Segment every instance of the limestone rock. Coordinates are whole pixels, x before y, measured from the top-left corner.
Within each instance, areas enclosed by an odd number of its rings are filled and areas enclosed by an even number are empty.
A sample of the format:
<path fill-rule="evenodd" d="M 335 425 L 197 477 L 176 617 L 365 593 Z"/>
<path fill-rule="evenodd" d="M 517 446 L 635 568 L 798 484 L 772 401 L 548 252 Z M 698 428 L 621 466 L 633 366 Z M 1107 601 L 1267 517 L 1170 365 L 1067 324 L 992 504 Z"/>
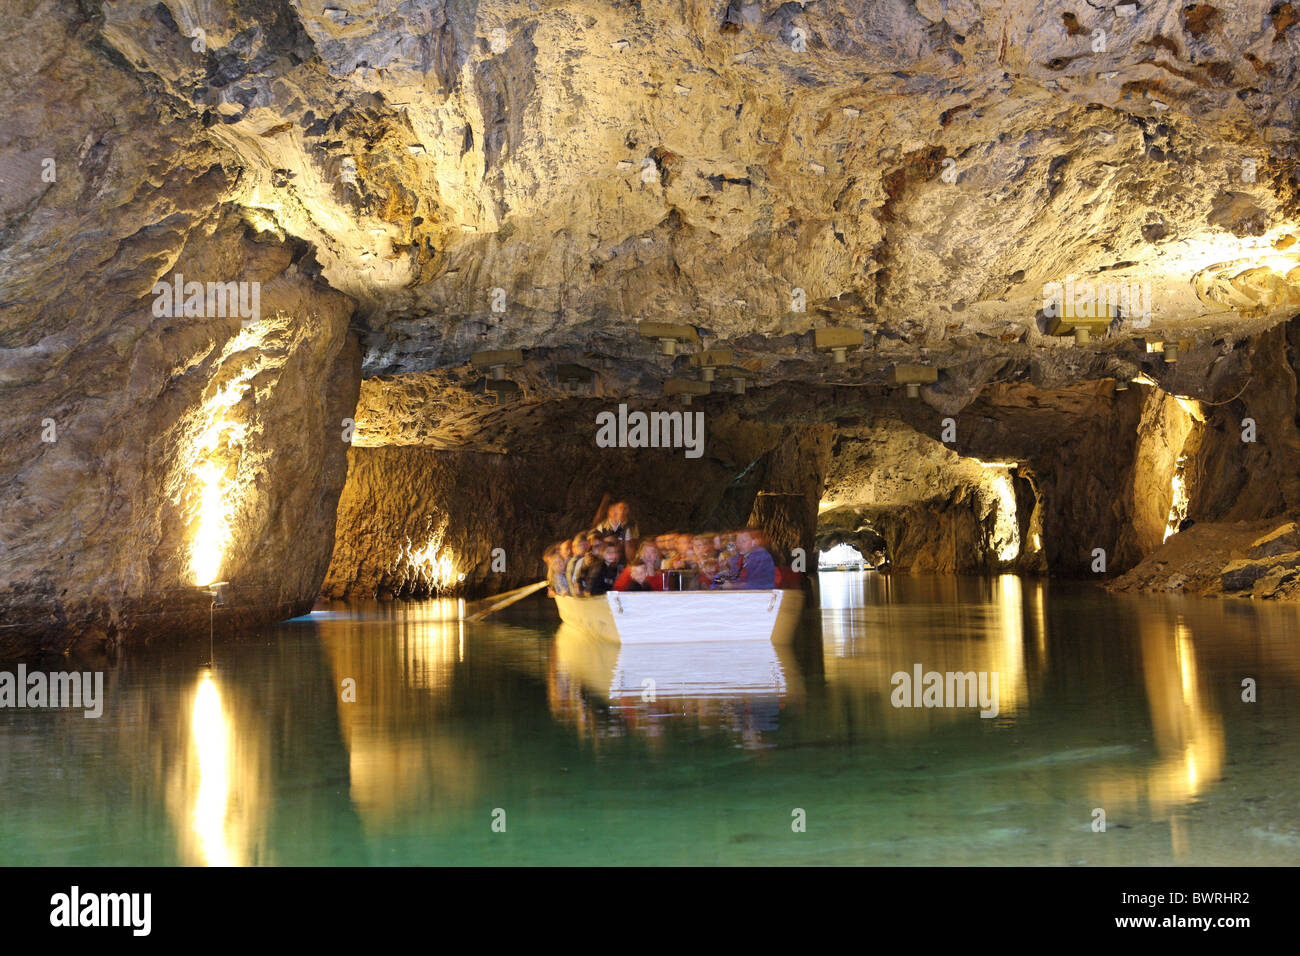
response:
<path fill-rule="evenodd" d="M 1294 522 L 1288 522 L 1269 534 L 1255 541 L 1247 551 L 1246 556 L 1251 559 L 1267 558 L 1300 551 L 1300 532 Z"/>
<path fill-rule="evenodd" d="M 1271 570 L 1267 564 L 1244 561 L 1235 561 L 1226 566 L 1221 575 L 1222 589 L 1226 592 L 1232 592 L 1252 589 L 1257 581 Z"/>

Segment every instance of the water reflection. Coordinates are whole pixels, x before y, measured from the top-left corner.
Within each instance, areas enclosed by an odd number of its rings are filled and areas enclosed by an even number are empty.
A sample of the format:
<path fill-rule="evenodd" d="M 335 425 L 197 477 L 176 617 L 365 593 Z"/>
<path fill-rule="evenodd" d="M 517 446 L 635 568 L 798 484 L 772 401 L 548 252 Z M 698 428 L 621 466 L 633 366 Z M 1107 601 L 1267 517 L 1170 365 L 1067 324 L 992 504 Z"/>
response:
<path fill-rule="evenodd" d="M 1156 619 L 1140 618 L 1141 665 L 1157 758 L 1126 770 L 1114 770 L 1091 786 L 1099 805 L 1109 813 L 1133 811 L 1145 807 L 1160 818 L 1195 799 L 1218 780 L 1225 760 L 1225 741 L 1222 717 L 1198 667 L 1192 633 L 1180 616 L 1169 629 Z"/>
<path fill-rule="evenodd" d="M 193 827 L 199 843 L 203 861 L 210 866 L 227 866 L 237 864 L 226 830 L 226 815 L 231 786 L 229 761 L 230 751 L 230 727 L 222 707 L 219 693 L 209 671 L 200 678 L 192 713 L 192 734 L 198 762 L 198 780 L 193 817 Z"/>
<path fill-rule="evenodd" d="M 1173 814 L 1217 783 L 1225 761 L 1224 719 L 1198 662 L 1196 633 L 1184 615 L 1168 613 L 1163 603 L 1108 599 L 1105 609 L 1118 617 L 1089 621 L 1097 606 L 1085 606 L 1083 616 L 1070 620 L 1068 603 L 1049 620 L 1043 583 L 1004 576 L 991 580 L 907 579 L 843 575 L 823 577 L 822 628 L 826 640 L 827 718 L 841 723 L 843 733 L 890 739 L 962 740 L 978 721 L 971 708 L 896 708 L 890 703 L 891 675 L 921 662 L 928 671 L 999 671 L 1001 722 L 1034 716 L 1039 740 L 1016 761 L 1009 749 L 988 762 L 989 775 L 1017 772 L 1009 787 L 1049 794 L 1083 794 L 1080 805 L 1103 808 L 1113 818 L 1139 813 L 1171 821 L 1171 845 L 1176 859 L 1187 854 L 1187 838 Z M 1091 698 L 1074 728 L 1062 726 L 1043 736 L 1071 695 L 1062 686 L 1070 682 L 1089 690 Z M 1117 704 L 1128 699 L 1144 703 L 1121 729 L 1126 743 L 1113 743 Z M 1141 745 L 1141 718 L 1149 720 L 1151 747 Z M 1222 642 L 1222 625 L 1204 630 Z M 1136 655 L 1126 636 L 1136 631 Z"/>
<path fill-rule="evenodd" d="M 1293 811 L 1300 761 L 1298 608 L 1162 597 L 1133 598 L 1031 579 L 890 578 L 871 573 L 823 576 L 821 607 L 809 609 L 796 644 L 615 646 L 560 627 L 546 602 L 466 626 L 453 603 L 371 604 L 340 608 L 216 646 L 216 666 L 207 669 L 207 634 L 193 648 L 158 645 L 126 653 L 106 674 L 104 717 L 93 721 L 66 712 L 0 709 L 0 863 L 58 864 L 601 863 L 831 862 L 836 863 L 1288 863 L 1300 852 Z M 1000 717 L 983 720 L 975 708 L 896 708 L 890 703 L 891 675 L 919 663 L 931 671 L 999 671 Z M 820 825 L 789 841 L 791 806 L 805 807 Z M 510 839 L 491 833 L 490 812 L 509 811 Z M 1259 680 L 1259 702 L 1240 700 L 1245 677 Z M 1091 833 L 1092 810 L 1105 808 L 1111 830 Z"/>
<path fill-rule="evenodd" d="M 575 728 L 581 737 L 599 739 L 633 733 L 653 739 L 662 737 L 666 721 L 684 721 L 696 728 L 726 732 L 741 746 L 750 750 L 770 746 L 763 737 L 778 728 L 781 711 L 804 696 L 803 679 L 790 646 L 777 647 L 767 641 L 672 644 L 618 644 L 593 637 L 567 624 L 558 629 L 548 680 L 548 697 L 553 715 Z"/>
<path fill-rule="evenodd" d="M 180 859 L 189 865 L 238 866 L 264 861 L 266 848 L 263 839 L 267 802 L 267 755 L 255 723 L 238 721 L 232 703 L 223 698 L 223 677 L 207 666 L 199 671 L 189 693 L 187 757 L 171 768 L 169 802 L 178 833 Z"/>
<path fill-rule="evenodd" d="M 855 727 L 872 728 L 890 736 L 902 737 L 932 733 L 940 725 L 977 718 L 977 709 L 952 707 L 895 707 L 891 701 L 895 673 L 912 674 L 918 664 L 924 672 L 998 674 L 998 720 L 1014 719 L 1030 704 L 1028 668 L 1042 669 L 1046 663 L 1039 582 L 1024 583 L 1012 574 L 989 579 L 935 578 L 904 579 L 867 573 L 824 576 L 821 591 L 821 628 L 824 639 L 826 680 L 836 701 L 830 710 Z M 1036 614 L 1027 615 L 1023 594 L 1025 586 L 1035 590 Z M 1027 657 L 1025 627 L 1032 628 L 1033 657 Z"/>
<path fill-rule="evenodd" d="M 348 758 L 350 796 L 363 825 L 372 828 L 425 809 L 466 804 L 478 790 L 480 771 L 473 749 L 457 737 L 449 713 L 449 696 L 457 664 L 464 659 L 464 629 L 457 600 L 435 600 L 413 605 L 379 605 L 358 619 L 346 616 L 315 621 L 339 698 L 339 727 Z"/>

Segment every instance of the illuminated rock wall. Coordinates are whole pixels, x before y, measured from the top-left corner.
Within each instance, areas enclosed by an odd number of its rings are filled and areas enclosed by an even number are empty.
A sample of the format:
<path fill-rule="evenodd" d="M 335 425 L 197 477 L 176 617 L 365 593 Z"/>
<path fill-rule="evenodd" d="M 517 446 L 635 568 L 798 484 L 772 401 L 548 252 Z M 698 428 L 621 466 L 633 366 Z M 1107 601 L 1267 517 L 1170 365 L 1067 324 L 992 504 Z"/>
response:
<path fill-rule="evenodd" d="M 1097 550 L 1104 552 L 1106 573 L 1130 567 L 1161 545 L 1172 500 L 1172 478 L 1193 422 L 1178 401 L 1157 389 L 1135 386 L 1117 393 L 1109 381 L 1095 381 L 1064 389 L 1045 389 L 1024 385 L 990 387 L 966 408 L 949 419 L 916 402 L 869 410 L 856 424 L 838 430 L 819 522 L 820 537 L 856 536 L 868 528 L 884 537 L 894 570 L 931 573 L 974 572 L 1001 569 L 1078 576 L 1093 576 Z"/>
<path fill-rule="evenodd" d="M 336 501 L 346 473 L 344 419 L 352 414 L 359 381 L 360 351 L 346 331 L 352 303 L 318 283 L 304 249 L 252 242 L 228 219 L 210 236 L 193 233 L 167 264 L 167 274 L 213 275 L 261 284 L 261 318 L 242 329 L 240 318 L 156 317 L 147 277 L 134 289 L 140 305 L 127 312 L 93 312 L 107 331 L 60 353 L 19 388 L 10 388 L 0 438 L 6 450 L 0 477 L 6 505 L 0 512 L 0 648 L 61 650 L 77 641 L 112 644 L 120 640 L 208 629 L 209 600 L 195 584 L 227 580 L 227 606 L 216 612 L 217 627 L 271 622 L 309 609 L 327 567 Z"/>
<path fill-rule="evenodd" d="M 1300 326 L 1295 320 L 1259 336 L 1230 374 L 1223 375 L 1216 401 L 1188 403 L 1193 417 L 1184 446 L 1188 529 L 1171 537 L 1113 585 L 1119 590 L 1148 590 L 1292 600 L 1300 599 L 1300 540 L 1293 523 L 1300 511 L 1300 434 L 1297 428 L 1297 392 L 1294 365 Z"/>
<path fill-rule="evenodd" d="M 840 436 L 883 414 L 965 459 L 1017 462 L 1016 528 L 1042 541 L 1014 566 L 1085 575 L 1098 548 L 1121 570 L 1158 548 L 1178 457 L 1186 455 L 1187 515 L 1197 521 L 1282 517 L 1300 508 L 1291 318 L 1300 302 L 1300 189 L 1295 185 L 1298 23 L 1291 5 L 1255 0 L 1217 7 L 1153 0 L 1126 17 L 1089 3 L 1069 13 L 1031 2 L 750 4 L 557 2 L 537 5 L 239 0 L 13 1 L 0 31 L 0 180 L 0 648 L 97 643 L 204 627 L 208 605 L 193 583 L 213 575 L 233 582 L 218 624 L 256 624 L 305 609 L 327 568 L 345 462 L 344 418 L 358 420 L 330 591 L 416 585 L 404 562 L 438 561 L 452 547 L 466 588 L 491 588 L 490 548 L 507 549 L 506 585 L 527 581 L 539 546 L 585 523 L 606 485 L 642 502 L 644 526 L 735 526 L 749 521 L 761 490 L 814 500 L 823 465 L 774 465 L 783 429 L 833 426 Z M 845 444 L 826 468 L 829 523 L 890 516 L 900 567 L 982 569 L 1000 547 L 993 506 L 1002 492 L 972 475 L 939 481 L 903 446 L 890 482 Z M 573 429 L 597 406 L 573 406 L 556 375 L 557 363 L 583 363 L 603 404 L 660 402 L 666 378 L 700 372 L 637 335 L 638 320 L 670 317 L 734 353 L 749 392 L 724 384 L 701 401 L 720 443 L 697 462 L 651 453 L 600 454 Z M 1150 315 L 1131 314 L 1084 347 L 1048 333 L 1041 311 L 1046 285 L 1072 277 L 1145 289 Z M 153 314 L 153 283 L 178 273 L 197 281 L 259 283 L 262 320 Z M 472 352 L 522 348 L 518 406 L 488 407 Z M 813 330 L 830 324 L 871 333 L 870 344 L 836 365 L 814 348 Z M 917 402 L 899 398 L 887 382 L 898 362 L 939 369 Z M 1138 375 L 1203 404 L 1204 426 L 1146 384 L 1116 396 L 1109 381 Z M 810 540 L 793 507 L 778 521 L 783 540 Z M 873 488 L 912 482 L 915 494 L 879 500 Z M 1154 343 L 1183 343 L 1178 363 L 1162 363 Z M 1258 442 L 1239 441 L 1245 417 L 1256 421 Z"/>
<path fill-rule="evenodd" d="M 0 653 L 50 651 L 207 630 L 210 600 L 194 588 L 200 577 L 229 580 L 228 606 L 215 614 L 217 627 L 266 623 L 309 608 L 327 566 L 337 497 L 346 473 L 343 421 L 354 410 L 362 356 L 348 329 L 355 303 L 325 283 L 308 244 L 276 230 L 251 228 L 254 216 L 237 202 L 242 173 L 206 131 L 201 118 L 170 98 L 101 43 L 98 5 L 17 4 L 0 30 L 7 76 L 0 95 L 7 121 L 0 137 L 0 177 L 6 182 L 0 213 L 0 408 Z M 185 301 L 168 311 L 154 283 L 171 286 L 179 274 Z M 184 283 L 203 283 L 203 294 L 193 300 Z M 212 282 L 234 298 L 207 297 Z"/>

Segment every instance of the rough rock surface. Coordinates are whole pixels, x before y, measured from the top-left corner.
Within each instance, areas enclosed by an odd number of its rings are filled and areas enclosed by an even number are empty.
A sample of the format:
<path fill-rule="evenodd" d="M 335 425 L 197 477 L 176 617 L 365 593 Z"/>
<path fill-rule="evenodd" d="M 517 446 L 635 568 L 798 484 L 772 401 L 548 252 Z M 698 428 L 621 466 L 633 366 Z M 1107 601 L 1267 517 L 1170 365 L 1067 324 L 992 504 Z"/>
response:
<path fill-rule="evenodd" d="M 1093 350 L 1101 366 L 1130 353 L 1129 332 L 1213 350 L 1300 307 L 1300 248 L 1294 243 L 1298 24 L 1290 5 L 1258 0 L 1191 14 L 1186 4 L 1155 0 L 1129 16 L 1083 3 L 1074 11 L 990 0 L 860 3 L 830 0 L 799 6 L 738 2 L 536 3 L 369 0 L 337 7 L 323 0 L 125 0 L 83 4 L 75 42 L 105 70 L 140 85 L 146 103 L 194 126 L 239 176 L 237 200 L 253 224 L 314 243 L 328 282 L 362 302 L 367 375 L 457 366 L 475 349 L 524 347 L 543 369 L 575 349 L 609 360 L 628 381 L 665 364 L 634 334 L 637 320 L 668 316 L 740 351 L 764 384 L 824 375 L 824 365 L 808 353 L 811 328 L 833 323 L 877 332 L 876 348 L 844 372 L 879 383 L 888 363 L 979 355 L 980 372 L 949 383 L 947 403 L 969 401 L 1007 360 L 1065 381 L 1073 363 L 1039 317 L 1045 283 L 1065 280 L 1152 283 L 1147 309 L 1134 310 Z M 41 22 L 52 14 L 34 3 L 24 12 Z"/>
<path fill-rule="evenodd" d="M 1045 342 L 1033 318 L 1046 283 L 1069 275 L 1153 282 L 1153 333 L 1204 339 L 1223 307 L 1260 316 L 1300 304 L 1291 291 L 1240 263 L 1283 236 L 1296 199 L 1286 164 L 1293 162 L 1297 25 L 1288 5 L 1256 0 L 1192 16 L 1183 2 L 1145 2 L 1132 17 L 1084 3 L 1070 10 L 988 0 L 863 3 L 574 2 L 506 3 L 286 0 L 123 0 L 96 8 L 101 42 L 208 132 L 243 167 L 242 198 L 268 225 L 316 242 L 330 282 L 364 302 L 368 372 L 404 372 L 461 360 L 479 346 L 593 347 L 619 360 L 643 359 L 630 328 L 638 317 L 688 317 L 715 339 L 744 342 L 784 367 L 783 345 L 818 322 L 867 323 L 909 353 L 966 338 L 987 356 Z M 504 290 L 505 312 L 493 311 L 494 289 Z M 1286 257 L 1269 275 L 1287 275 L 1295 263 Z"/>
<path fill-rule="evenodd" d="M 762 2 L 330 0 L 16 0 L 0 30 L 0 291 L 0 603 L 4 640 L 101 641 L 197 622 L 208 603 L 192 595 L 195 542 L 223 538 L 219 566 L 232 583 L 231 621 L 251 623 L 304 607 L 326 567 L 346 445 L 336 437 L 355 418 L 354 479 L 332 582 L 379 582 L 399 540 L 426 533 L 428 514 L 483 508 L 486 498 L 435 500 L 476 469 L 558 462 L 552 421 L 575 411 L 660 401 L 668 376 L 699 377 L 689 354 L 667 355 L 636 333 L 641 319 L 690 323 L 704 345 L 732 349 L 734 363 L 697 404 L 715 422 L 747 422 L 706 464 L 664 469 L 643 485 L 669 496 L 663 520 L 749 521 L 759 490 L 804 497 L 827 475 L 833 503 L 821 531 L 868 536 L 881 524 L 905 567 L 1003 566 L 997 516 L 1007 497 L 967 461 L 1004 462 L 1023 547 L 1014 567 L 1084 574 L 1101 548 L 1113 570 L 1132 566 L 1160 544 L 1177 474 L 1187 490 L 1186 516 L 1199 521 L 1285 517 L 1300 508 L 1292 318 L 1300 308 L 1300 188 L 1296 184 L 1300 18 L 1293 3 L 1089 5 L 983 0 Z M 177 272 L 210 281 L 260 281 L 265 324 L 242 330 L 237 318 L 160 318 L 150 310 L 154 281 Z M 1089 345 L 1050 333 L 1045 289 L 1069 281 L 1137 294 Z M 785 479 L 744 469 L 781 444 L 771 436 L 830 427 L 846 438 L 824 464 L 813 440 Z M 516 403 L 493 403 L 473 351 L 522 348 Z M 563 464 L 570 475 L 626 481 L 641 465 L 636 454 L 597 455 L 589 443 Z M 385 543 L 362 557 L 366 492 L 392 481 Z M 869 337 L 840 364 L 814 349 L 815 328 L 859 328 Z M 888 382 L 898 362 L 938 369 L 913 402 Z M 871 448 L 916 449 L 913 490 Z M 470 523 L 459 546 L 478 563 L 496 530 Z M 581 399 L 564 392 L 557 362 L 591 370 Z M 196 478 L 221 516 L 215 533 L 197 521 Z M 815 540 L 792 506 L 775 523 L 790 540 Z M 532 503 L 560 484 L 528 485 L 522 472 L 501 479 Z M 707 501 L 685 510 L 687 478 L 702 471 Z M 552 525 L 520 518 L 530 548 Z M 564 497 L 555 526 L 591 506 Z M 942 441 L 944 418 L 957 421 L 957 442 Z M 61 437 L 39 442 L 48 419 Z M 1259 438 L 1240 441 L 1249 417 Z"/>
<path fill-rule="evenodd" d="M 1266 521 L 1196 524 L 1173 536 L 1158 550 L 1129 572 L 1109 584 L 1113 589 L 1121 591 L 1172 591 L 1209 596 L 1223 596 L 1300 601 L 1300 534 L 1294 521 Z"/>
<path fill-rule="evenodd" d="M 120 67 L 100 48 L 96 26 L 72 5 L 21 4 L 3 27 L 4 70 L 25 80 L 4 85 L 6 122 L 0 149 L 0 176 L 5 180 L 0 267 L 0 392 L 7 413 L 0 419 L 0 651 L 63 651 L 76 642 L 111 646 L 124 639 L 208 626 L 211 600 L 194 587 L 202 574 L 231 582 L 217 626 L 273 621 L 309 607 L 327 567 L 335 504 L 346 475 L 342 420 L 352 414 L 359 385 L 360 350 L 347 331 L 354 302 L 325 284 L 304 242 L 250 233 L 232 196 L 239 173 L 225 166 L 195 118 L 152 99 L 137 73 Z M 260 318 L 245 324 L 241 314 L 159 315 L 153 285 L 178 273 L 194 281 L 255 283 L 260 290 Z M 42 180 L 45 156 L 53 159 L 53 181 Z"/>

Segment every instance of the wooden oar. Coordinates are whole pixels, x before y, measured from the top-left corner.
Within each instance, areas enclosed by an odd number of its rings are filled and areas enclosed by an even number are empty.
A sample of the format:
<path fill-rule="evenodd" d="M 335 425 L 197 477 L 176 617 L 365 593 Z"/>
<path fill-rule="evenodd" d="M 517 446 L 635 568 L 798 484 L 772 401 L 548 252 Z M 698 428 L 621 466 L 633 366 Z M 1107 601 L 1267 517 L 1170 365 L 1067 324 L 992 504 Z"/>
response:
<path fill-rule="evenodd" d="M 469 622 L 478 622 L 493 612 L 510 605 L 549 585 L 547 579 L 538 582 L 494 596 L 493 598 L 485 599 L 494 602 L 485 608 L 464 619 Z"/>

